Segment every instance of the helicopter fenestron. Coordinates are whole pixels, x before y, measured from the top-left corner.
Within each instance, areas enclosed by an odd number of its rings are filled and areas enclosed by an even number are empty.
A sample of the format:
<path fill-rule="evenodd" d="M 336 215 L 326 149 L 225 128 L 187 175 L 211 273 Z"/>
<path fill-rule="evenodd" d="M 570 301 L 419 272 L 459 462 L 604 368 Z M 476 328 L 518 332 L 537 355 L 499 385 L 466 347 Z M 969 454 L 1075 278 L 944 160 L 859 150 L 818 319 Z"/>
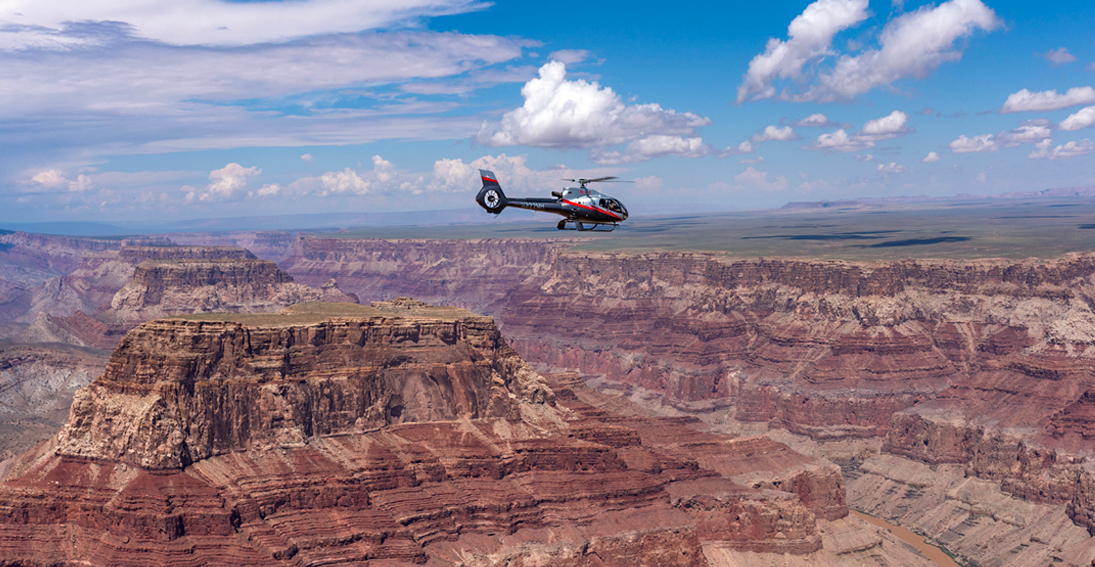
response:
<path fill-rule="evenodd" d="M 507 207 L 512 207 L 561 215 L 563 219 L 558 222 L 557 228 L 561 230 L 599 231 L 610 232 L 629 216 L 627 210 L 619 200 L 586 188 L 586 184 L 613 180 L 616 177 L 604 177 L 592 179 L 572 179 L 566 180 L 578 183 L 579 187 L 566 188 L 561 191 L 552 191 L 552 198 L 510 198 L 504 194 L 493 172 L 485 170 L 480 170 L 483 186 L 475 199 L 488 213 L 499 214 Z"/>

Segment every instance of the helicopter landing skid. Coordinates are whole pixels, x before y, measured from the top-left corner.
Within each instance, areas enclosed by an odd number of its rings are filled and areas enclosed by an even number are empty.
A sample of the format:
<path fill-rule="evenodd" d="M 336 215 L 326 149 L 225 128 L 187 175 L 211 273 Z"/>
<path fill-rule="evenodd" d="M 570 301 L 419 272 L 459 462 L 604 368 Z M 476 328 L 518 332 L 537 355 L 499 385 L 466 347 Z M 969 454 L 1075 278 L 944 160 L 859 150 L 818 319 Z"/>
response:
<path fill-rule="evenodd" d="M 618 225 L 614 223 L 610 224 L 604 223 L 584 223 L 580 221 L 568 219 L 558 221 L 557 229 L 562 230 L 567 230 L 605 232 L 612 232 Z M 574 226 L 567 226 L 571 224 Z"/>

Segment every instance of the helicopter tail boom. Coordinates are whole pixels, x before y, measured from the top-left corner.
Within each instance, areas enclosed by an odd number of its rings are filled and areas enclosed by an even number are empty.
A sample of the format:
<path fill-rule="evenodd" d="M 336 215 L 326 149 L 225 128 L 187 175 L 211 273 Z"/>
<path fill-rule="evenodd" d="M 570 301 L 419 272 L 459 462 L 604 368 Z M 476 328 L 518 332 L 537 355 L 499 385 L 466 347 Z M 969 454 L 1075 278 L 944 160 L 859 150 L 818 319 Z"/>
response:
<path fill-rule="evenodd" d="M 488 212 L 494 214 L 498 214 L 509 204 L 500 186 L 494 173 L 487 170 L 480 170 L 483 187 L 477 195 L 475 200 Z"/>

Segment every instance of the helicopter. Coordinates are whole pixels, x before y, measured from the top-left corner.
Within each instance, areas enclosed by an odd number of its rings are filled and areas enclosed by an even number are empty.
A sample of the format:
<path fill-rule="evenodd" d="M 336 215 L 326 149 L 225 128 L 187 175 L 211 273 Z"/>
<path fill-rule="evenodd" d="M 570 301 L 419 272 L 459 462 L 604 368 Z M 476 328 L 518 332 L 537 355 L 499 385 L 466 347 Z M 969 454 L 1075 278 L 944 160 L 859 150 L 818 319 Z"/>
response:
<path fill-rule="evenodd" d="M 487 170 L 480 170 L 483 186 L 475 200 L 489 213 L 497 215 L 507 207 L 511 207 L 557 214 L 566 217 L 557 223 L 558 230 L 569 230 L 610 232 L 629 216 L 627 210 L 619 200 L 586 188 L 586 184 L 614 180 L 613 176 L 590 179 L 565 179 L 579 184 L 579 186 L 551 192 L 553 198 L 508 198 L 502 190 L 494 173 Z"/>

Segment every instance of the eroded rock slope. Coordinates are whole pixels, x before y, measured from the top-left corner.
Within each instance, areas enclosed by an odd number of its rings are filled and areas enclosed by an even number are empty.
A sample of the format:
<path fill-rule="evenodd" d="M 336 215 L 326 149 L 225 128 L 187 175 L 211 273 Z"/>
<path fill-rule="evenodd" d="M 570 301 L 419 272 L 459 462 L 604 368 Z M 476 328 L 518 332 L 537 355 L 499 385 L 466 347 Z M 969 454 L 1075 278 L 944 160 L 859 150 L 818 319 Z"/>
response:
<path fill-rule="evenodd" d="M 783 430 L 819 443 L 859 442 L 873 454 L 893 455 L 929 465 L 957 464 L 971 477 L 991 483 L 1007 497 L 1057 509 L 1081 527 L 1095 526 L 1092 425 L 1095 378 L 1095 255 L 1075 255 L 1053 260 L 913 260 L 871 263 L 766 259 L 729 260 L 705 253 L 567 253 L 565 242 L 521 241 L 414 242 L 404 263 L 375 261 L 399 247 L 399 242 L 337 240 L 300 236 L 294 256 L 282 265 L 305 281 L 337 276 L 344 288 L 372 298 L 395 295 L 406 278 L 421 295 L 475 308 L 496 316 L 518 351 L 534 364 L 598 375 L 674 409 L 753 430 Z M 978 511 L 967 506 L 964 521 L 978 518 Z"/>
<path fill-rule="evenodd" d="M 128 334 L 111 357 L 105 374 L 78 394 L 67 423 L 54 439 L 15 461 L 0 488 L 0 561 L 40 566 L 73 561 L 101 565 L 319 564 L 544 565 L 717 565 L 744 554 L 836 565 L 838 554 L 883 552 L 916 565 L 918 560 L 877 533 L 847 522 L 840 469 L 763 437 L 734 439 L 708 432 L 695 418 L 657 419 L 599 409 L 610 404 L 573 375 L 545 378 L 533 372 L 503 338 L 491 319 L 453 308 L 430 308 L 417 301 L 401 300 L 372 307 L 306 303 L 278 314 L 196 316 L 147 322 Z M 827 552 L 825 533 L 850 533 L 868 546 Z"/>

